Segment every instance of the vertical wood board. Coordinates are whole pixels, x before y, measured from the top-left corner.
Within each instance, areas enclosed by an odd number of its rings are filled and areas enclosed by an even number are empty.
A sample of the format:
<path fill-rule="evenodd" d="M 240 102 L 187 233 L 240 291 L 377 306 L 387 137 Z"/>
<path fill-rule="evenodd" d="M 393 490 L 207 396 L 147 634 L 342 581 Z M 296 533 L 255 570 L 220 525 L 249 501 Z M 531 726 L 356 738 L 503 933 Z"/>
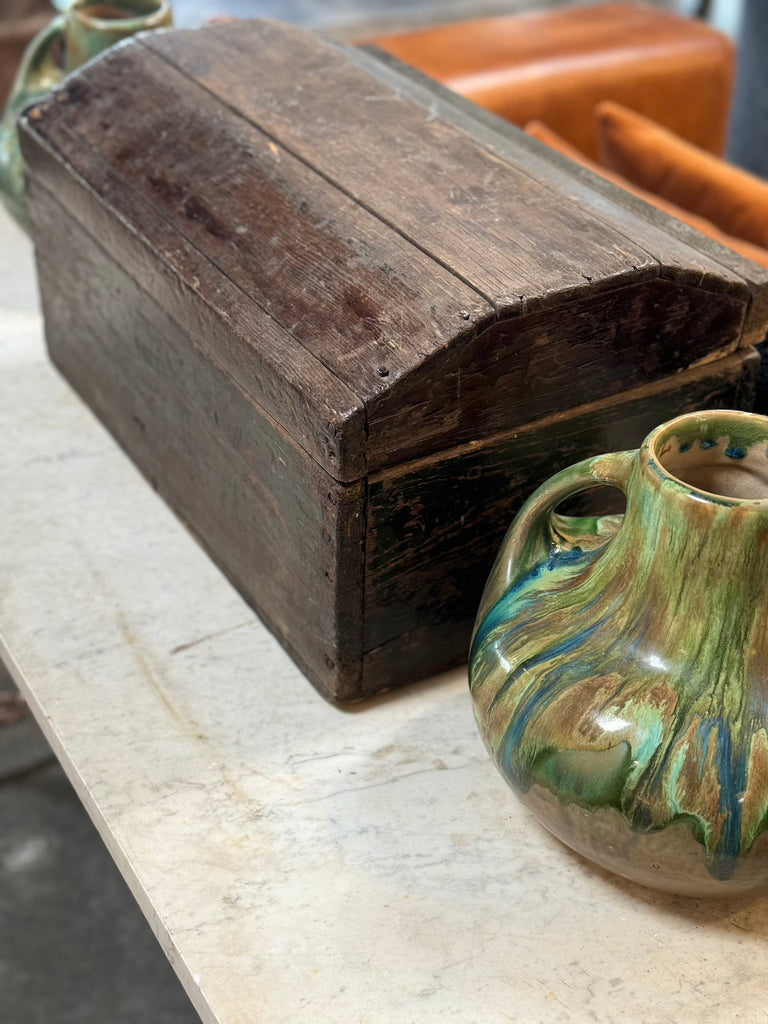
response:
<path fill-rule="evenodd" d="M 360 661 L 363 563 L 362 539 L 364 483 L 342 485 L 333 480 L 283 435 L 276 425 L 255 414 L 250 400 L 190 345 L 176 323 L 133 283 L 82 228 L 64 214 L 56 201 L 33 181 L 35 215 L 47 223 L 49 245 L 38 253 L 48 345 L 58 367 L 105 422 L 157 490 L 203 542 L 208 551 L 286 645 L 307 674 L 326 695 L 341 700 L 357 694 Z M 72 298 L 88 287 L 94 297 L 86 320 Z M 168 381 L 175 382 L 172 400 L 167 398 Z"/>

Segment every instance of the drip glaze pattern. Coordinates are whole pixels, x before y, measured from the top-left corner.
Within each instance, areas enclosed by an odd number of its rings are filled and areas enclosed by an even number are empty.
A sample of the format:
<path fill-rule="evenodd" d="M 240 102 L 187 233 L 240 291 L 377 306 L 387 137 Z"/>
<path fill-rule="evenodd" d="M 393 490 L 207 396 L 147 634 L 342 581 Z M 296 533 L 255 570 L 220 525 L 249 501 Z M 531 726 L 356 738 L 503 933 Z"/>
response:
<path fill-rule="evenodd" d="M 654 431 L 639 450 L 592 458 L 555 476 L 530 498 L 509 530 L 486 588 L 471 648 L 470 683 L 478 725 L 497 766 L 518 795 L 559 838 L 602 865 L 645 884 L 693 895 L 751 889 L 768 881 L 768 848 L 760 840 L 768 825 L 768 419 L 733 411 L 684 415 Z M 556 514 L 556 505 L 572 492 L 609 482 L 626 491 L 627 507 L 623 517 L 572 520 Z"/>

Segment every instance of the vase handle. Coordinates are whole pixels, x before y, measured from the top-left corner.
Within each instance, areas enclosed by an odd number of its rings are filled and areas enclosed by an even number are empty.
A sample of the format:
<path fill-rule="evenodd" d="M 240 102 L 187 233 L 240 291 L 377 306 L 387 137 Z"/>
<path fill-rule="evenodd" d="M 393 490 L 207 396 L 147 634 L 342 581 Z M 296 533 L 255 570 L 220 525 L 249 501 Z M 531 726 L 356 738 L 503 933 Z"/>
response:
<path fill-rule="evenodd" d="M 64 72 L 58 56 L 58 48 L 65 40 L 67 20 L 66 15 L 58 14 L 48 23 L 29 44 L 23 55 L 21 64 L 16 74 L 6 107 L 6 116 L 15 117 L 22 109 L 50 91 L 60 83 L 64 76 Z"/>
<path fill-rule="evenodd" d="M 560 503 L 578 492 L 600 486 L 615 486 L 626 494 L 630 476 L 636 461 L 637 450 L 602 455 L 586 459 L 553 475 L 538 488 L 524 504 L 507 532 L 487 582 L 476 622 L 481 622 L 489 610 L 513 584 L 528 572 L 551 556 L 553 550 L 594 549 L 604 545 L 616 534 L 624 516 L 583 517 L 575 518 L 557 514 L 555 510 Z"/>

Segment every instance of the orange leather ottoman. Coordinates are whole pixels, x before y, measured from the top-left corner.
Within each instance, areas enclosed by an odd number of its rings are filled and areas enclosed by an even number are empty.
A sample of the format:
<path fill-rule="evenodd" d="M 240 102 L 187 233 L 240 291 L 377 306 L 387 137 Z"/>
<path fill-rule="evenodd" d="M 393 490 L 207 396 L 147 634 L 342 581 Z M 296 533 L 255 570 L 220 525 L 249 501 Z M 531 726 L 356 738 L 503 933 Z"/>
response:
<path fill-rule="evenodd" d="M 372 43 L 496 114 L 520 125 L 539 119 L 589 156 L 597 157 L 593 109 L 601 101 L 609 98 L 645 115 L 697 145 L 719 155 L 723 152 L 733 80 L 734 47 L 727 37 L 703 23 L 657 8 L 631 3 L 611 3 L 580 8 L 484 19 L 378 38 Z"/>

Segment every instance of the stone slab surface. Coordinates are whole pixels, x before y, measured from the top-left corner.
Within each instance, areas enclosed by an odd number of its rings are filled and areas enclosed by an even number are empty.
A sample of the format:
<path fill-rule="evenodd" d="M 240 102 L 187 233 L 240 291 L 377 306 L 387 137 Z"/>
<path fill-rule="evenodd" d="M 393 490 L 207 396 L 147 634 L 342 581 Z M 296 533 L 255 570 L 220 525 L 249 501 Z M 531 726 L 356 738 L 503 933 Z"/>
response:
<path fill-rule="evenodd" d="M 205 1024 L 508 1024 L 582 1024 L 764 1024 L 768 1013 L 768 899 L 708 902 L 658 895 L 594 870 L 545 834 L 505 789 L 475 732 L 464 673 L 459 671 L 348 711 L 326 705 L 46 360 L 32 290 L 33 273 L 27 241 L 3 218 L 0 222 L 0 547 L 0 650 Z"/>

